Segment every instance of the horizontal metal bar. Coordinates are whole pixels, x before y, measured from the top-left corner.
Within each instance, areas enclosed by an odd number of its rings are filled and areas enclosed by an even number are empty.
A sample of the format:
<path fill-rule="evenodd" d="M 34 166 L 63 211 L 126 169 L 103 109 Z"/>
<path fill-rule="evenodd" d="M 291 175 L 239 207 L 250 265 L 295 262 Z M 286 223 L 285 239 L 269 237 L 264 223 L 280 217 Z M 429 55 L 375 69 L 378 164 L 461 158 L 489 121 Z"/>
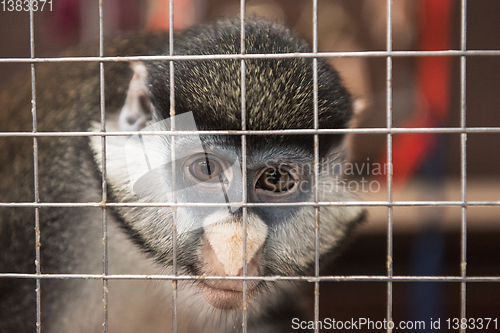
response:
<path fill-rule="evenodd" d="M 215 276 L 167 275 L 144 275 L 126 274 L 114 275 L 92 274 L 37 274 L 15 273 L 0 273 L 0 278 L 35 279 L 94 279 L 100 280 L 104 279 L 111 280 L 244 280 L 269 281 L 273 282 L 280 281 L 296 281 L 319 282 L 378 282 L 413 282 L 417 281 L 424 282 L 500 282 L 500 276 L 481 276 L 473 277 L 469 276 L 465 277 L 457 276 L 392 276 L 392 277 L 376 275 L 360 275 L 338 276 L 248 276 Z"/>
<path fill-rule="evenodd" d="M 339 129 L 320 129 L 316 130 L 312 129 L 274 130 L 211 130 L 189 131 L 133 131 L 83 132 L 0 132 L 0 137 L 61 137 L 102 136 L 118 136 L 147 135 L 181 136 L 184 135 L 303 135 L 326 134 L 343 134 L 347 133 L 368 134 L 391 134 L 414 133 L 500 133 L 500 127 L 470 127 L 466 128 L 456 127 L 446 127 L 444 128 L 363 128 Z"/>
<path fill-rule="evenodd" d="M 84 57 L 64 57 L 42 58 L 0 58 L 0 63 L 46 63 L 69 62 L 104 62 L 137 61 L 168 61 L 205 60 L 228 59 L 259 59 L 304 58 L 312 58 L 357 57 L 401 57 L 434 56 L 500 56 L 500 50 L 444 50 L 440 51 L 371 51 L 339 52 L 301 53 L 263 54 L 228 54 L 206 55 L 175 55 L 171 56 L 167 55 L 155 56 L 138 56 Z"/>
<path fill-rule="evenodd" d="M 341 206 L 396 207 L 408 207 L 412 206 L 429 207 L 464 207 L 487 206 L 500 206 L 500 201 L 467 201 L 465 202 L 459 201 L 379 201 L 353 201 L 349 202 L 304 202 L 260 203 L 245 203 L 241 202 L 221 203 L 151 203 L 136 202 L 122 203 L 101 203 L 97 202 L 77 203 L 37 203 L 31 202 L 15 203 L 0 203 L 0 208 L 4 207 L 13 208 L 26 208 L 31 207 L 38 208 L 42 207 L 65 208 L 102 207 L 225 207 L 230 206 L 253 207 L 290 207 L 303 206 L 318 207 Z"/>

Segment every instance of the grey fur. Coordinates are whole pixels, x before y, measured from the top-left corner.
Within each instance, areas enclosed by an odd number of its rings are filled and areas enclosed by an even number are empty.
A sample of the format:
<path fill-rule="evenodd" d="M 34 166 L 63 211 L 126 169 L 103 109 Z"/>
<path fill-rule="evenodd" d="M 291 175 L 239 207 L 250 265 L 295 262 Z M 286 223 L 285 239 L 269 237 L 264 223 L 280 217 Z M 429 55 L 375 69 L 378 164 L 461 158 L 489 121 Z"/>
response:
<path fill-rule="evenodd" d="M 280 129 L 313 128 L 312 59 L 290 58 L 286 59 L 246 60 L 247 129 Z M 198 129 L 241 129 L 240 60 L 235 60 L 175 61 L 175 97 L 177 114 L 192 112 Z M 172 254 L 172 213 L 168 207 L 134 207 L 109 210 L 109 274 L 162 274 L 171 272 Z M 97 63 L 59 63 L 55 64 L 36 64 L 38 131 L 89 131 L 99 122 L 99 72 Z M 50 137 L 38 139 L 40 202 L 101 202 L 101 169 L 100 137 Z M 102 273 L 101 207 L 91 208 L 40 208 L 42 273 Z M 262 251 L 261 274 L 286 276 L 312 274 L 314 265 L 315 233 L 314 207 L 248 208 L 248 222 L 265 221 L 268 231 Z M 169 332 L 171 328 L 171 284 L 167 281 L 118 281 L 110 280 L 109 323 L 111 332 Z M 61 280 L 43 279 L 41 285 L 43 330 L 49 332 L 97 332 L 102 328 L 102 282 L 97 280 Z M 34 208 L 0 208 L 0 273 L 34 273 Z M 299 315 L 300 304 L 291 305 L 297 292 L 295 283 L 283 282 L 261 284 L 257 293 L 249 302 L 249 330 L 255 332 L 291 332 L 291 317 Z M 0 202 L 33 202 L 33 154 L 31 138 L 0 138 L 1 164 Z M 312 180 L 310 167 L 314 157 L 312 136 L 247 136 L 249 180 L 271 160 L 304 167 L 304 179 Z M 180 282 L 178 332 L 241 332 L 241 310 L 220 310 L 209 305 L 200 294 L 196 282 Z M 35 328 L 35 280 L 0 278 L 0 332 L 33 332 Z M 176 34 L 174 45 L 176 54 L 239 54 L 239 20 L 224 20 Z M 319 123 L 321 128 L 346 128 L 352 116 L 351 100 L 335 70 L 319 58 Z M 311 52 L 307 44 L 279 25 L 254 19 L 246 21 L 246 53 L 278 53 Z M 353 227 L 363 216 L 363 211 L 355 207 L 326 207 L 321 209 L 320 251 L 322 263 L 335 255 Z M 163 202 L 163 196 L 142 197 L 132 193 L 125 177 L 126 167 L 122 151 L 124 138 L 108 138 L 107 157 L 109 202 Z M 28 85 L 17 85 L 1 95 L 0 131 L 31 131 L 30 90 Z M 158 120 L 169 117 L 169 62 L 145 62 L 148 75 L 144 82 L 153 117 Z M 168 34 L 144 33 L 115 40 L 107 44 L 106 56 L 168 54 Z M 123 105 L 132 73 L 126 63 L 105 63 L 106 95 L 106 111 L 110 117 L 108 129 L 117 124 L 117 114 Z M 178 234 L 178 274 L 199 274 L 200 240 L 203 229 Z M 202 136 L 202 142 L 208 150 L 241 157 L 241 139 L 237 136 Z M 340 136 L 321 136 L 320 155 L 342 163 L 345 153 Z M 356 200 L 345 188 L 339 187 L 334 191 L 320 191 L 320 199 L 330 201 Z M 196 219 L 209 214 L 195 208 L 179 210 L 179 219 Z M 320 165 L 320 183 L 338 182 L 328 164 Z M 291 201 L 313 201 L 311 186 Z M 163 154 L 170 155 L 170 139 L 164 139 Z M 242 218 L 240 210 L 233 215 L 226 212 L 228 218 Z M 96 50 L 91 48 L 79 51 L 96 56 Z M 255 190 L 250 180 L 249 191 Z"/>

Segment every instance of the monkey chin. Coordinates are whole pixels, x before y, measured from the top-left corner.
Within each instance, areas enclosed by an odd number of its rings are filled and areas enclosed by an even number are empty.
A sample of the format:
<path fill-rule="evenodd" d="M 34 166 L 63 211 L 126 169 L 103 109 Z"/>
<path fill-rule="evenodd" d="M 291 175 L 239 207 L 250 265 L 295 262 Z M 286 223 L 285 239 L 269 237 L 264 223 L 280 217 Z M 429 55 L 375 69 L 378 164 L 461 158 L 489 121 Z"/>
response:
<path fill-rule="evenodd" d="M 243 280 L 222 279 L 220 280 L 216 279 L 198 280 L 198 287 L 205 300 L 213 307 L 224 310 L 234 310 L 242 308 L 243 304 Z M 262 281 L 252 280 L 247 281 L 246 298 L 247 302 L 259 292 L 259 287 Z M 255 263 L 251 262 L 249 264 L 249 276 L 255 276 L 256 269 L 255 267 Z M 209 275 L 220 275 L 213 273 Z"/>
<path fill-rule="evenodd" d="M 243 307 L 243 280 L 227 279 L 223 277 L 230 277 L 243 276 L 243 269 L 242 267 L 229 274 L 224 266 L 218 258 L 214 250 L 205 237 L 203 237 L 201 242 L 200 261 L 196 271 L 197 275 L 214 276 L 221 276 L 221 279 L 203 279 L 198 281 L 198 286 L 205 300 L 212 306 L 219 309 L 228 310 L 235 310 Z M 247 276 L 259 276 L 260 267 L 262 262 L 262 248 L 258 248 L 247 265 Z M 249 300 L 258 293 L 258 286 L 263 282 L 258 280 L 247 280 L 246 285 L 246 300 Z M 238 265 L 241 258 L 237 257 Z M 242 247 L 241 243 L 236 246 Z"/>
<path fill-rule="evenodd" d="M 224 310 L 236 310 L 242 308 L 243 304 L 243 292 L 238 290 L 226 289 L 213 288 L 205 285 L 201 285 L 200 289 L 205 300 L 212 306 L 219 309 Z M 246 297 L 248 301 L 251 297 L 252 292 L 248 291 Z"/>

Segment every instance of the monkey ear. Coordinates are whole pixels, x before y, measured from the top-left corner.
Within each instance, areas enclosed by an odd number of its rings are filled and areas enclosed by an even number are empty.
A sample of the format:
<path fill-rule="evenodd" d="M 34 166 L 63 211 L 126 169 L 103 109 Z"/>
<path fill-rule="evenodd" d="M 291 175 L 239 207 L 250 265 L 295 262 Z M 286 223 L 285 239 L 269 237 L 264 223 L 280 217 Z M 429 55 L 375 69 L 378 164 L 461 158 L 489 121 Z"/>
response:
<path fill-rule="evenodd" d="M 364 115 L 364 113 L 368 105 L 365 99 L 358 97 L 356 97 L 353 102 L 353 116 L 349 123 L 349 127 L 352 128 L 357 128 L 359 125 Z"/>
<path fill-rule="evenodd" d="M 348 122 L 349 128 L 357 128 L 363 118 L 365 111 L 369 105 L 365 99 L 358 97 L 354 98 L 353 105 L 353 118 Z M 355 136 L 351 133 L 347 133 L 343 141 L 344 147 L 343 147 L 346 151 L 353 152 L 354 143 L 353 143 Z"/>
<path fill-rule="evenodd" d="M 147 67 L 141 62 L 132 62 L 131 67 L 134 73 L 131 81 L 128 90 L 124 106 L 122 107 L 119 118 L 119 122 L 120 130 L 125 131 L 138 131 L 144 128 L 152 118 L 153 107 L 150 100 L 147 85 Z"/>

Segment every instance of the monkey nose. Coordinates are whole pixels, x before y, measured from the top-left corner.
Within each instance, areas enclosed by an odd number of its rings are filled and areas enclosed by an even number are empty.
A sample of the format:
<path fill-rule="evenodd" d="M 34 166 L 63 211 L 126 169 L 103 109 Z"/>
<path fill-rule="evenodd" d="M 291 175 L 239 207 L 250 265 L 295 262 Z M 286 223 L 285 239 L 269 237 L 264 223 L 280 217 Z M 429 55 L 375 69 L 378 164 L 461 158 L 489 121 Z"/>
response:
<path fill-rule="evenodd" d="M 205 226 L 205 236 L 209 244 L 213 250 L 218 261 L 222 266 L 225 275 L 230 276 L 236 276 L 241 275 L 243 266 L 244 242 L 244 227 L 242 221 L 230 221 L 226 222 L 219 222 Z M 267 236 L 268 228 L 266 224 L 259 219 L 249 217 L 247 225 L 247 230 L 246 259 L 246 263 L 249 264 L 263 244 Z"/>

